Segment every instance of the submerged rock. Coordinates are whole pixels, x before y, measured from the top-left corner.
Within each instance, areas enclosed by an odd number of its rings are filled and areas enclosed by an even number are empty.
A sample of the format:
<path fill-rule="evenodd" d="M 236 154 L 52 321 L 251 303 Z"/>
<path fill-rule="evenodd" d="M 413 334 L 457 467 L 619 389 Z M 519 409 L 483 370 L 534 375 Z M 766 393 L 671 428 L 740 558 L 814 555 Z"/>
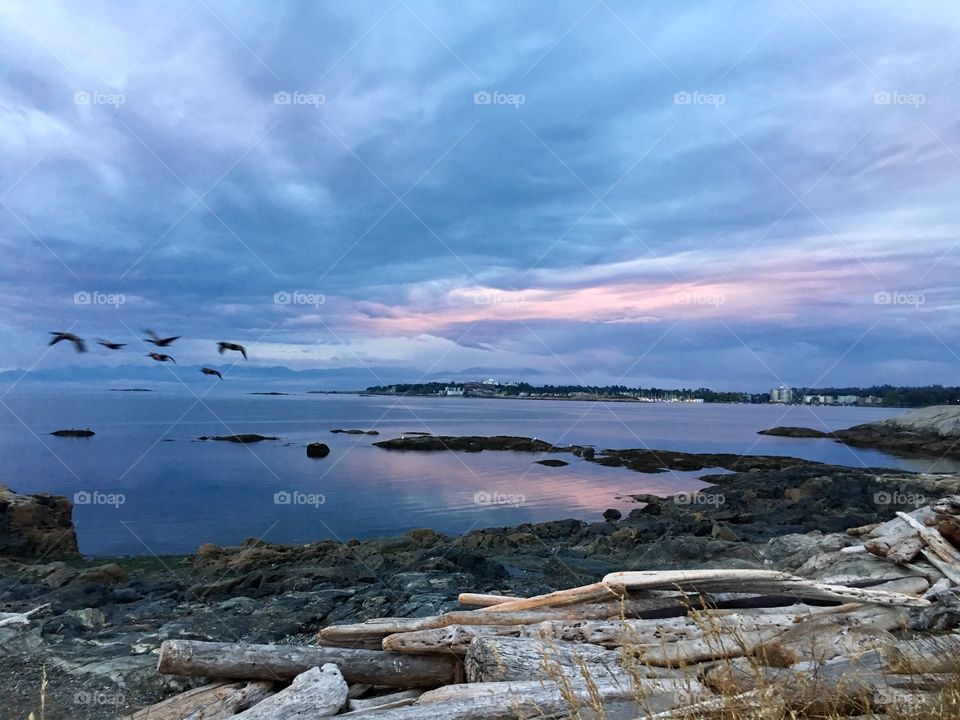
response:
<path fill-rule="evenodd" d="M 78 438 L 85 437 L 93 437 L 96 433 L 89 429 L 62 429 L 51 432 L 50 435 L 61 437 L 74 437 Z"/>
<path fill-rule="evenodd" d="M 379 431 L 375 430 L 349 429 L 345 429 L 337 428 L 332 430 L 329 432 L 336 434 L 365 435 L 380 435 Z"/>
<path fill-rule="evenodd" d="M 274 436 L 265 436 L 257 434 L 234 434 L 236 435 L 216 436 L 202 436 L 198 439 L 204 441 L 212 440 L 245 444 L 269 440 L 277 440 L 278 438 Z"/>
<path fill-rule="evenodd" d="M 308 444 L 306 451 L 309 458 L 324 458 L 329 455 L 330 449 L 326 444 L 317 442 Z"/>
<path fill-rule="evenodd" d="M 810 428 L 785 426 L 780 426 L 758 431 L 757 434 L 764 435 L 782 437 L 805 438 L 833 438 L 833 433 L 826 432 Z"/>

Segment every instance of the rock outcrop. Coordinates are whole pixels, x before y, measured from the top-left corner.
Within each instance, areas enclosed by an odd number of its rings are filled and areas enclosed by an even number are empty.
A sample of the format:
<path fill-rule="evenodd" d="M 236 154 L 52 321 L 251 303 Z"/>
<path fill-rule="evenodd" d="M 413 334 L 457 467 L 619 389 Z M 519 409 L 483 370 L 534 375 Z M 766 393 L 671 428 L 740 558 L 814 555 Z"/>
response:
<path fill-rule="evenodd" d="M 64 497 L 41 493 L 30 495 L 20 494 L 0 485 L 0 555 L 27 558 L 69 558 L 79 556 L 76 534 L 72 521 L 72 504 Z"/>

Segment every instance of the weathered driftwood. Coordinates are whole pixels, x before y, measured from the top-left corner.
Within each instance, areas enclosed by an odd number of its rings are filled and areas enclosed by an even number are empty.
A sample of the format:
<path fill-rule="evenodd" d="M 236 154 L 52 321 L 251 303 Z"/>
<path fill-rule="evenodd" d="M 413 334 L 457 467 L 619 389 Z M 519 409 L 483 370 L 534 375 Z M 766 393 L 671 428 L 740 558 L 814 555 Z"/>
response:
<path fill-rule="evenodd" d="M 604 582 L 588 585 L 554 592 L 529 598 L 518 599 L 496 605 L 489 608 L 494 612 L 510 612 L 531 610 L 543 607 L 556 607 L 590 601 L 619 600 L 625 596 L 624 592 Z"/>
<path fill-rule="evenodd" d="M 45 604 L 22 613 L 0 613 L 0 627 L 21 626 L 29 625 L 32 616 L 50 608 L 50 604 Z"/>
<path fill-rule="evenodd" d="M 885 646 L 879 650 L 885 662 L 893 672 L 913 674 L 920 673 L 960 673 L 960 633 L 929 637 L 919 637 Z"/>
<path fill-rule="evenodd" d="M 350 713 L 350 717 L 374 720 L 515 720 L 519 717 L 549 717 L 569 710 L 571 700 L 587 706 L 595 696 L 605 702 L 610 702 L 635 699 L 635 690 L 628 686 L 600 684 L 589 688 L 584 684 L 563 686 L 556 681 L 538 681 L 506 683 L 487 683 L 470 685 L 469 696 L 458 695 L 460 686 L 454 685 L 441 689 L 445 695 L 435 695 L 433 703 L 424 695 L 417 702 L 403 707 L 387 709 L 374 709 Z"/>
<path fill-rule="evenodd" d="M 608 619 L 623 617 L 639 617 L 669 614 L 684 614 L 687 605 L 701 601 L 673 593 L 656 596 L 634 595 L 624 598 L 563 607 L 544 607 L 527 611 L 501 612 L 498 606 L 470 611 L 453 611 L 441 615 L 415 618 L 381 618 L 353 624 L 332 625 L 322 629 L 319 635 L 320 643 L 329 646 L 356 646 L 361 643 L 367 643 L 379 647 L 383 639 L 389 635 L 430 630 L 456 625 L 531 625 L 550 620 Z"/>
<path fill-rule="evenodd" d="M 899 564 L 911 563 L 920 553 L 924 545 L 923 541 L 917 531 L 900 535 L 893 535 L 867 540 L 863 547 L 867 552 Z"/>
<path fill-rule="evenodd" d="M 273 683 L 263 681 L 230 683 L 223 681 L 195 688 L 179 694 L 127 716 L 125 720 L 220 720 L 231 717 L 265 699 L 273 694 Z"/>
<path fill-rule="evenodd" d="M 938 570 L 950 581 L 952 585 L 960 585 L 960 568 L 956 568 L 946 561 L 941 558 L 938 554 L 925 547 L 921 552 L 925 559 Z"/>
<path fill-rule="evenodd" d="M 898 512 L 897 516 L 918 531 L 919 535 L 930 549 L 942 560 L 949 571 L 938 566 L 950 579 L 956 583 L 960 584 L 960 551 L 953 547 L 936 528 L 928 527 L 920 521 L 905 513 Z"/>
<path fill-rule="evenodd" d="M 288 680 L 311 668 L 329 663 L 336 664 L 347 681 L 404 688 L 434 687 L 455 682 L 457 663 L 452 656 L 436 656 L 426 657 L 365 650 L 283 645 L 234 644 L 183 640 L 167 640 L 161 645 L 158 672 L 165 674 L 235 679 Z"/>
<path fill-rule="evenodd" d="M 499 595 L 472 593 L 461 593 L 458 597 L 458 601 L 463 605 L 473 607 L 489 607 L 519 599 L 515 597 Z"/>
<path fill-rule="evenodd" d="M 777 667 L 789 667 L 800 662 L 826 662 L 835 658 L 859 653 L 895 642 L 895 638 L 889 631 L 873 627 L 849 627 L 838 624 L 833 624 L 810 628 L 802 624 L 763 644 L 756 653 L 766 665 Z"/>
<path fill-rule="evenodd" d="M 289 686 L 241 713 L 235 716 L 236 720 L 288 720 L 307 717 L 315 718 L 332 716 L 337 713 L 346 701 L 348 686 L 336 665 L 326 664 L 321 667 L 314 667 L 298 675 Z"/>
<path fill-rule="evenodd" d="M 472 643 L 465 657 L 466 678 L 470 683 L 537 680 L 545 678 L 558 679 L 562 676 L 570 680 L 583 680 L 585 672 L 596 682 L 623 683 L 628 684 L 635 678 L 680 678 L 690 676 L 682 671 L 639 665 L 630 657 L 624 662 L 624 654 L 620 649 L 610 650 L 598 646 L 561 642 L 545 642 L 539 639 L 525 638 L 479 638 Z"/>
<path fill-rule="evenodd" d="M 425 692 L 421 689 L 411 689 L 368 698 L 358 698 L 349 700 L 348 707 L 350 711 L 367 710 L 377 708 L 399 707 L 413 703 Z"/>
<path fill-rule="evenodd" d="M 612 587 L 630 590 L 659 587 L 675 587 L 679 589 L 706 592 L 714 590 L 735 590 L 739 592 L 771 592 L 798 597 L 853 602 L 921 607 L 928 606 L 930 601 L 900 593 L 827 584 L 776 571 L 754 570 L 690 570 L 682 571 L 619 572 L 607 575 L 602 581 Z"/>

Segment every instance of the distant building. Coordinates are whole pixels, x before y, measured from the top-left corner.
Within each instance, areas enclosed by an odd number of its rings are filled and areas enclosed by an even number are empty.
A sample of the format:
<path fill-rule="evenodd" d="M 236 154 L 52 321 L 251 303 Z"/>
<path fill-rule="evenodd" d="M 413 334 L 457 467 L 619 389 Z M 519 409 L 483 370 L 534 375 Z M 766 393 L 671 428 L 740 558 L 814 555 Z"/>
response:
<path fill-rule="evenodd" d="M 770 393 L 770 402 L 775 403 L 793 403 L 793 390 L 782 385 L 772 389 Z"/>
<path fill-rule="evenodd" d="M 464 387 L 449 386 L 445 388 L 444 395 L 449 396 L 464 396 Z"/>
<path fill-rule="evenodd" d="M 481 385 L 498 385 L 498 381 L 496 379 L 492 378 L 488 378 L 481 381 L 480 382 Z"/>
<path fill-rule="evenodd" d="M 837 397 L 837 404 L 844 405 L 856 405 L 859 399 L 857 395 L 842 395 Z"/>

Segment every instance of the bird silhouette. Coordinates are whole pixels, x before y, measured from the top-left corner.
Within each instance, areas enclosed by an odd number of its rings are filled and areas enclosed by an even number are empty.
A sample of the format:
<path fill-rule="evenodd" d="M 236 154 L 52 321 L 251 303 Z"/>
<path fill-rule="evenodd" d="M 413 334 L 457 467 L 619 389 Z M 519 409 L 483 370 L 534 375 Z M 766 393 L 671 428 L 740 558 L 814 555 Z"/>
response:
<path fill-rule="evenodd" d="M 83 353 L 87 351 L 85 341 L 81 338 L 70 332 L 50 332 L 54 337 L 50 340 L 49 347 L 63 341 L 68 341 L 74 344 L 75 350 L 78 352 Z"/>
<path fill-rule="evenodd" d="M 117 343 L 102 339 L 98 340 L 98 344 L 107 348 L 111 350 L 117 350 L 121 349 L 127 345 L 124 343 Z"/>
<path fill-rule="evenodd" d="M 247 355 L 245 347 L 239 344 L 221 341 L 217 343 L 218 345 L 218 351 L 221 355 L 227 350 L 236 351 L 241 353 L 245 359 L 247 359 Z"/>
<path fill-rule="evenodd" d="M 176 363 L 176 361 L 169 355 L 160 353 L 152 352 L 148 352 L 147 356 L 156 361 L 161 362 L 165 362 L 170 361 Z"/>
<path fill-rule="evenodd" d="M 172 344 L 176 340 L 182 336 L 175 336 L 164 338 L 160 338 L 156 333 L 151 330 L 145 330 L 144 332 L 149 336 L 145 341 L 153 344 L 159 347 L 166 347 Z"/>
<path fill-rule="evenodd" d="M 201 372 L 206 375 L 213 375 L 217 376 L 222 381 L 222 374 L 218 370 L 207 367 L 202 367 Z"/>

